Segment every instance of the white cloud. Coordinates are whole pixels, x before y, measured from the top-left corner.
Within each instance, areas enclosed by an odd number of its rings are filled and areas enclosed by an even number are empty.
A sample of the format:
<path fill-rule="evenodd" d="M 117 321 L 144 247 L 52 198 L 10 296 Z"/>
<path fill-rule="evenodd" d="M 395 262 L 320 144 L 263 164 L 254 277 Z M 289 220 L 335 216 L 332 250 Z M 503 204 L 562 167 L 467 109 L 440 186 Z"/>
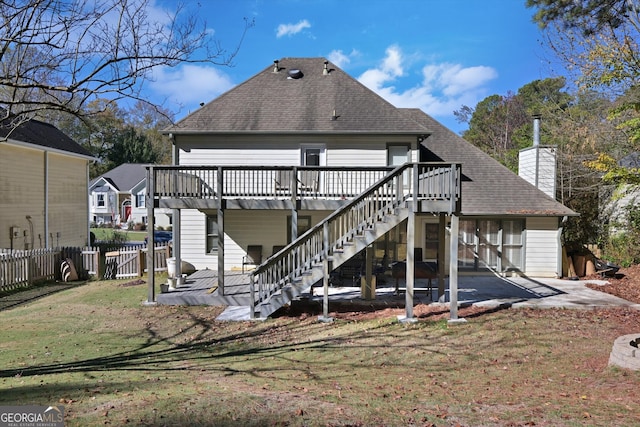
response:
<path fill-rule="evenodd" d="M 277 29 L 276 37 L 279 38 L 285 36 L 289 36 L 294 35 L 301 32 L 304 28 L 311 28 L 311 25 L 308 20 L 304 19 L 295 24 L 280 24 Z"/>
<path fill-rule="evenodd" d="M 351 62 L 349 56 L 345 55 L 341 50 L 334 50 L 328 54 L 328 60 L 330 61 L 337 66 L 341 68 L 342 68 Z"/>
<path fill-rule="evenodd" d="M 485 66 L 465 67 L 459 64 L 442 63 L 425 65 L 422 69 L 422 81 L 405 90 L 398 90 L 397 86 L 409 79 L 412 73 L 405 73 L 406 63 L 415 61 L 406 61 L 399 46 L 393 45 L 386 50 L 386 55 L 378 67 L 367 70 L 359 76 L 359 81 L 397 107 L 406 108 L 419 108 L 431 115 L 441 117 L 453 116 L 453 112 L 463 105 L 475 106 L 486 95 L 488 82 L 498 77 L 495 69 Z M 407 79 L 401 79 L 408 75 Z"/>
<path fill-rule="evenodd" d="M 354 48 L 349 54 L 345 54 L 342 50 L 334 50 L 329 53 L 328 58 L 332 63 L 341 68 L 345 68 L 350 63 L 352 58 L 359 57 L 361 55 L 359 51 Z"/>
<path fill-rule="evenodd" d="M 176 103 L 180 105 L 189 107 L 194 106 L 202 102 L 209 102 L 221 94 L 232 88 L 234 84 L 228 76 L 214 68 L 198 65 L 189 64 L 174 68 L 159 68 L 154 70 L 154 80 L 149 84 L 154 93 L 171 103 Z"/>

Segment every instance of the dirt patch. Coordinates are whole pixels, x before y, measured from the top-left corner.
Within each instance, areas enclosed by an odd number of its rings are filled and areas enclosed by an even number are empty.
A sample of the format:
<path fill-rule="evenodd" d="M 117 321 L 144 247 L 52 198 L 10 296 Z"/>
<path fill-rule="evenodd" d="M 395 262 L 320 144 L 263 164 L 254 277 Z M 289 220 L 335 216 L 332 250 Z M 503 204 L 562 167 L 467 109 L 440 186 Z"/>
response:
<path fill-rule="evenodd" d="M 635 265 L 630 267 L 620 269 L 614 278 L 607 278 L 609 283 L 604 285 L 598 285 L 587 283 L 586 286 L 592 289 L 608 293 L 619 297 L 631 302 L 640 304 L 640 265 Z M 586 277 L 583 280 L 603 279 L 598 275 Z"/>
<path fill-rule="evenodd" d="M 146 282 L 146 281 L 142 279 L 139 279 L 135 280 L 118 285 L 118 286 L 123 287 L 135 286 L 145 284 Z"/>

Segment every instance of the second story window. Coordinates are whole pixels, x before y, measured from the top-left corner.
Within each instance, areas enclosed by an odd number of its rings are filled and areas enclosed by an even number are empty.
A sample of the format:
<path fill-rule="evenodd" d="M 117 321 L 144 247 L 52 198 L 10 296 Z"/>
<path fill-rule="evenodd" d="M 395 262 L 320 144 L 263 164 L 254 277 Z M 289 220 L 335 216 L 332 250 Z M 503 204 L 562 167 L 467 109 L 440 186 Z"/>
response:
<path fill-rule="evenodd" d="M 144 207 L 145 205 L 145 197 L 144 193 L 138 193 L 136 196 L 136 207 Z"/>
<path fill-rule="evenodd" d="M 97 193 L 96 196 L 96 206 L 99 207 L 105 207 L 105 194 L 103 193 Z"/>

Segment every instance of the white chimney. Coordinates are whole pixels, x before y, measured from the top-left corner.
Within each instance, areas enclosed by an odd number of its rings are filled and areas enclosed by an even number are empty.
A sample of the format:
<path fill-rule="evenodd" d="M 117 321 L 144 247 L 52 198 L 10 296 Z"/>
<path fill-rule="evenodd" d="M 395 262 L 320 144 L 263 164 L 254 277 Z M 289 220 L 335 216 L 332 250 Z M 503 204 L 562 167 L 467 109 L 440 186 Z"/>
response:
<path fill-rule="evenodd" d="M 536 114 L 533 118 L 533 146 L 519 151 L 519 176 L 521 177 L 554 199 L 556 198 L 556 146 L 544 146 L 540 144 L 540 116 Z"/>

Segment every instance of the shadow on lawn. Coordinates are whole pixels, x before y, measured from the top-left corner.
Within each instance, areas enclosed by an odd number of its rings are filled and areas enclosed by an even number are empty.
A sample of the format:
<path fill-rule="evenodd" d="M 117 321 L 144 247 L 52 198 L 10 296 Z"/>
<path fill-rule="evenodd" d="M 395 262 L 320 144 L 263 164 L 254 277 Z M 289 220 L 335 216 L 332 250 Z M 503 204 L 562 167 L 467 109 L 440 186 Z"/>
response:
<path fill-rule="evenodd" d="M 81 286 L 86 284 L 86 281 L 82 281 L 78 282 L 53 282 L 32 286 L 25 288 L 20 288 L 0 294 L 0 311 L 11 309 L 24 305 L 53 294 L 75 287 Z"/>
<path fill-rule="evenodd" d="M 202 368 L 196 364 L 185 365 L 174 362 L 202 362 L 207 364 L 207 369 L 213 369 L 230 375 L 241 372 L 230 366 L 229 359 L 241 356 L 251 356 L 258 357 L 282 355 L 292 351 L 307 350 L 325 350 L 334 348 L 342 348 L 346 345 L 379 348 L 370 339 L 378 333 L 381 339 L 386 338 L 387 328 L 392 327 L 393 322 L 384 322 L 369 325 L 365 331 L 336 328 L 332 336 L 322 336 L 327 324 L 318 322 L 282 319 L 278 322 L 250 323 L 244 330 L 217 337 L 210 336 L 218 332 L 221 328 L 211 328 L 218 323 L 185 311 L 182 315 L 187 318 L 180 329 L 172 335 L 165 336 L 150 323 L 144 330 L 148 338 L 145 343 L 136 348 L 111 355 L 60 363 L 54 363 L 0 370 L 0 378 L 85 372 L 95 372 L 119 370 L 157 371 L 168 372 Z M 434 341 L 425 337 L 412 336 L 412 344 L 394 343 L 394 349 L 414 348 L 417 340 L 426 340 L 421 344 L 431 349 Z M 155 323 L 176 321 L 173 314 L 161 319 Z M 274 342 L 269 341 L 279 334 L 286 335 L 287 340 L 279 338 Z M 476 313 L 475 316 L 495 311 L 499 309 L 485 309 L 483 313 Z M 307 339 L 317 333 L 323 338 Z M 187 336 L 190 342 L 181 343 Z M 215 364 L 226 359 L 227 363 Z M 0 396 L 7 392 L 0 390 Z M 231 343 L 235 344 L 231 347 L 227 347 Z"/>

